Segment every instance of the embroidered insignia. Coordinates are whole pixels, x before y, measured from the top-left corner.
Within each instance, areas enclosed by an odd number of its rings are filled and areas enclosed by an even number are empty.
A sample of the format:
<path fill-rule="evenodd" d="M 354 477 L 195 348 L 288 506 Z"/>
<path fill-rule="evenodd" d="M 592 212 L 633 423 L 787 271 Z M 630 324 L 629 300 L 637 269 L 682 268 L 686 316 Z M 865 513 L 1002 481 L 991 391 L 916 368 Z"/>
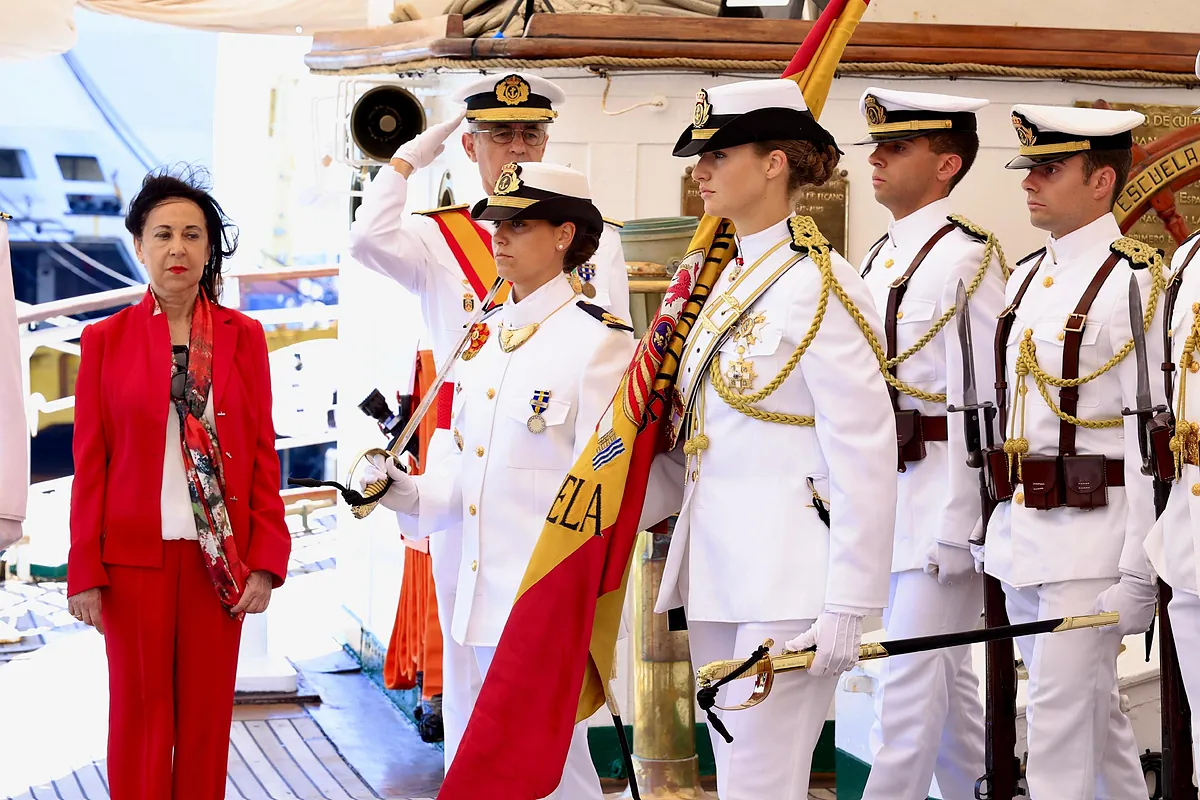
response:
<path fill-rule="evenodd" d="M 468 361 L 474 358 L 482 348 L 490 336 L 490 330 L 486 323 L 480 322 L 474 325 L 470 332 L 470 342 L 467 349 L 462 355 L 463 361 Z"/>
<path fill-rule="evenodd" d="M 527 421 L 527 427 L 530 432 L 534 434 L 543 434 L 547 428 L 547 424 L 545 419 L 542 415 L 548 409 L 551 392 L 550 390 L 535 390 L 529 405 L 534 412 Z"/>
<path fill-rule="evenodd" d="M 697 93 L 693 119 L 693 126 L 698 129 L 703 127 L 707 124 L 712 112 L 712 107 L 708 100 L 708 96 L 706 91 L 702 89 Z"/>
<path fill-rule="evenodd" d="M 807 253 L 814 249 L 829 251 L 830 242 L 822 235 L 813 219 L 807 216 L 797 215 L 789 218 L 788 223 L 792 237 L 791 248 L 797 252 Z"/>
<path fill-rule="evenodd" d="M 593 470 L 597 471 L 611 462 L 625 452 L 625 446 L 623 441 L 613 430 L 609 430 L 598 438 L 597 448 L 592 460 Z"/>
<path fill-rule="evenodd" d="M 522 184 L 520 177 L 520 168 L 518 164 L 514 163 L 509 163 L 504 166 L 496 182 L 493 194 L 499 196 L 507 195 L 517 191 L 521 188 Z"/>
<path fill-rule="evenodd" d="M 865 114 L 868 124 L 872 126 L 878 126 L 885 123 L 887 115 L 886 110 L 874 95 L 867 95 L 864 102 L 865 108 Z"/>
<path fill-rule="evenodd" d="M 464 444 L 463 439 L 460 433 L 456 427 L 453 431 L 453 440 L 457 448 L 461 452 L 464 448 Z"/>
<path fill-rule="evenodd" d="M 1013 125 L 1017 133 L 1020 144 L 1025 147 L 1033 146 L 1036 142 L 1037 138 L 1037 129 L 1021 115 L 1013 112 L 1011 119 Z"/>
<path fill-rule="evenodd" d="M 473 294 L 469 293 L 465 293 L 463 296 L 462 305 L 464 311 L 468 313 L 474 311 L 475 305 L 475 298 Z"/>
<path fill-rule="evenodd" d="M 1160 268 L 1163 266 L 1163 256 L 1162 251 L 1141 241 L 1128 237 L 1122 237 L 1109 246 L 1111 251 L 1127 259 L 1133 269 L 1140 269 L 1156 266 Z"/>
<path fill-rule="evenodd" d="M 495 92 L 497 100 L 509 106 L 519 106 L 528 101 L 531 92 L 528 82 L 519 75 L 509 75 L 495 85 Z"/>

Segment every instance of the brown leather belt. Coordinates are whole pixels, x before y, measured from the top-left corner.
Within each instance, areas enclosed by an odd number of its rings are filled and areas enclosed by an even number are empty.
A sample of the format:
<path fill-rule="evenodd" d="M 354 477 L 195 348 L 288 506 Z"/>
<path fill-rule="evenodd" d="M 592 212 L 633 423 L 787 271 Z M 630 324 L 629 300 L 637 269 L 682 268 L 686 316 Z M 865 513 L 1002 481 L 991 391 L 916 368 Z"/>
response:
<path fill-rule="evenodd" d="M 936 442 L 948 441 L 948 421 L 947 416 L 929 416 L 921 415 L 921 432 L 922 438 L 926 441 L 938 441 Z"/>

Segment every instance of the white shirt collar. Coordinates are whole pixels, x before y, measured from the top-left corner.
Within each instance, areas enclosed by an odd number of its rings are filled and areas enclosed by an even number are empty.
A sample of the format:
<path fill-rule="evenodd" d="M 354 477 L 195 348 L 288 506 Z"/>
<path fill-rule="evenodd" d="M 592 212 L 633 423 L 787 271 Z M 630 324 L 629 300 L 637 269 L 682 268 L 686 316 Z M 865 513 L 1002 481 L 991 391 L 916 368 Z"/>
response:
<path fill-rule="evenodd" d="M 763 230 L 750 235 L 737 237 L 738 253 L 748 267 L 761 257 L 776 244 L 782 240 L 791 236 L 788 226 L 788 217 Z"/>
<path fill-rule="evenodd" d="M 918 248 L 930 239 L 929 238 L 947 223 L 947 218 L 952 212 L 950 198 L 946 197 L 929 204 L 899 220 L 891 220 L 888 229 L 888 236 L 892 245 L 897 248 Z"/>
<path fill-rule="evenodd" d="M 517 303 L 511 299 L 504 304 L 503 321 L 510 327 L 521 326 L 541 322 L 575 297 L 575 293 L 566 275 L 559 274 Z"/>
<path fill-rule="evenodd" d="M 1113 214 L 1109 213 L 1059 239 L 1049 235 L 1047 242 L 1047 253 L 1052 264 L 1057 265 L 1063 262 L 1070 262 L 1086 255 L 1090 252 L 1102 248 L 1106 251 L 1111 244 L 1123 235 Z"/>

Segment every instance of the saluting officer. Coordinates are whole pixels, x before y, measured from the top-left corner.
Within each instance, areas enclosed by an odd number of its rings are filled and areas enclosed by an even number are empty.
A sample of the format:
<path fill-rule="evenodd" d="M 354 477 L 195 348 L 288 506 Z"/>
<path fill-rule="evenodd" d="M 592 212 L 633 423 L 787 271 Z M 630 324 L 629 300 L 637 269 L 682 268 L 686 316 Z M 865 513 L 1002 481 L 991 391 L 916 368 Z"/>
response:
<path fill-rule="evenodd" d="M 875 144 L 870 160 L 875 199 L 892 213 L 887 233 L 869 250 L 860 269 L 884 322 L 891 397 L 899 437 L 898 492 L 890 597 L 884 620 L 889 639 L 899 639 L 969 630 L 977 626 L 983 603 L 982 578 L 976 574 L 968 540 L 981 518 L 978 473 L 968 466 L 962 414 L 947 415 L 947 402 L 963 405 L 964 356 L 953 318 L 959 281 L 967 287 L 971 311 L 974 373 L 990 386 L 995 364 L 990 345 L 996 318 L 1004 305 L 1004 278 L 1000 249 L 991 234 L 957 214 L 952 192 L 973 165 L 979 148 L 976 113 L 987 100 L 871 87 L 859 101 L 869 133 L 859 144 Z M 976 780 L 984 773 L 983 711 L 968 646 L 892 658 L 884 662 L 872 740 L 878 747 L 863 797 L 894 800 L 925 800 L 934 774 L 947 799 L 972 799 Z"/>
<path fill-rule="evenodd" d="M 407 215 L 409 176 L 432 163 L 465 116 L 470 126 L 460 140 L 465 153 L 478 164 L 484 192 L 490 192 L 508 162 L 541 162 L 546 149 L 549 125 L 558 116 L 553 106 L 566 98 L 562 90 L 550 81 L 524 72 L 484 76 L 455 93 L 454 101 L 465 105 L 464 113 L 432 127 L 400 147 L 367 188 L 350 233 L 350 252 L 359 263 L 395 280 L 420 298 L 423 316 L 435 363 L 440 365 L 460 340 L 465 324 L 496 278 L 498 268 L 492 256 L 493 221 L 473 219 L 464 205 Z M 472 705 L 480 682 L 471 653 L 450 635 L 461 552 L 461 536 L 453 533 L 429 540 L 443 646 L 443 714 L 446 768 L 450 765 L 467 722 L 465 710 Z M 578 265 L 572 277 L 587 299 L 627 320 L 629 311 L 628 277 L 616 223 L 606 221 L 596 253 Z M 451 448 L 450 425 L 455 387 L 453 374 L 441 388 L 437 408 L 437 430 L 423 459 L 427 468 L 445 457 Z"/>
<path fill-rule="evenodd" d="M 854 268 L 832 249 L 810 218 L 792 215 L 797 193 L 804 185 L 821 185 L 834 176 L 840 154 L 832 136 L 815 121 L 796 82 L 782 79 L 731 83 L 699 93 L 693 120 L 674 148 L 676 157 L 700 156 L 693 170 L 708 215 L 729 219 L 736 227 L 736 256 L 721 273 L 689 334 L 679 371 L 679 395 L 673 431 L 678 447 L 656 461 L 656 482 L 686 461 L 682 505 L 669 549 L 656 611 L 685 606 L 693 665 L 748 656 L 768 638 L 795 649 L 817 647 L 812 670 L 776 677 L 772 702 L 722 717 L 734 741 L 730 745 L 715 736 L 718 790 L 721 800 L 806 799 L 812 753 L 827 716 L 839 676 L 857 661 L 863 616 L 880 613 L 886 602 L 895 507 L 896 449 L 892 410 L 878 362 L 864 334 L 883 334 L 868 291 Z M 648 492 L 642 519 L 662 518 L 667 492 Z"/>
<path fill-rule="evenodd" d="M 473 217 L 499 223 L 493 239 L 499 274 L 513 284 L 509 301 L 477 324 L 457 374 L 462 388 L 455 412 L 452 455 L 423 475 L 410 477 L 389 460 L 385 468 L 394 482 L 380 502 L 398 512 L 420 536 L 462 526 L 463 550 L 452 628 L 454 638 L 471 649 L 484 680 L 546 517 L 565 475 L 583 450 L 615 392 L 635 347 L 629 326 L 579 294 L 567 275 L 592 256 L 604 224 L 590 197 L 587 180 L 581 173 L 555 164 L 508 164 L 501 172 L 492 196 L 474 206 Z M 561 785 L 551 796 L 557 800 L 600 800 L 602 790 L 588 750 L 586 721 L 575 728 Z M 378 465 L 364 470 L 364 486 L 383 476 Z"/>
<path fill-rule="evenodd" d="M 1011 110 L 1021 152 L 1007 167 L 1029 170 L 1023 184 L 1032 225 L 1048 232 L 1047 246 L 1021 261 L 1007 285 L 1007 306 L 999 321 L 997 360 L 1003 365 L 997 394 L 1006 441 L 1003 453 L 988 458 L 999 504 L 987 531 L 984 569 L 1003 583 L 1011 623 L 1115 610 L 1122 616 L 1119 626 L 1016 640 L 1029 672 L 1027 781 L 1032 800 L 1097 797 L 1140 798 L 1146 791 L 1132 727 L 1118 705 L 1116 662 L 1121 636 L 1146 630 L 1152 618 L 1156 594 L 1142 544 L 1154 521 L 1152 481 L 1142 473 L 1137 416 L 1122 416 L 1122 409 L 1139 407 L 1129 305 L 1130 276 L 1135 274 L 1146 313 L 1141 328 L 1156 331 L 1162 312 L 1162 262 L 1156 250 L 1122 235 L 1111 210 L 1131 168 L 1131 130 L 1144 121 L 1142 114 L 1127 111 L 1018 105 Z M 1160 337 L 1148 335 L 1148 364 L 1162 364 L 1163 350 Z M 1154 382 L 1153 404 L 1162 403 L 1162 387 Z"/>

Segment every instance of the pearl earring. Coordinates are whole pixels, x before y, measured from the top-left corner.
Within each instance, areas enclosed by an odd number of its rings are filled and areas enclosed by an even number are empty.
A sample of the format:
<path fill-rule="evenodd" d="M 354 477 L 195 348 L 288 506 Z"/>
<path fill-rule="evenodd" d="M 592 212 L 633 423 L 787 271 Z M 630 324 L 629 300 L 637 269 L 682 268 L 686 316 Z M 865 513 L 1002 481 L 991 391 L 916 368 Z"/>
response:
<path fill-rule="evenodd" d="M 564 250 L 564 246 L 560 244 L 557 248 L 560 251 Z"/>

